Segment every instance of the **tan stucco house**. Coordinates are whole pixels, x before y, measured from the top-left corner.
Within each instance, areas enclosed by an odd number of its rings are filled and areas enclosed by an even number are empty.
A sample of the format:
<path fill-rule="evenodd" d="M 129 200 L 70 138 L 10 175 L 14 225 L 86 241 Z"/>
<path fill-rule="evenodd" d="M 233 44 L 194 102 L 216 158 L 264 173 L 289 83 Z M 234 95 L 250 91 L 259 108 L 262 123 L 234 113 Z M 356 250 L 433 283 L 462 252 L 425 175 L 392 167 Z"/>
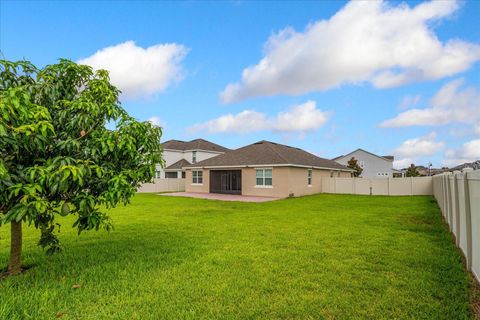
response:
<path fill-rule="evenodd" d="M 318 193 L 322 192 L 322 177 L 351 177 L 352 170 L 331 160 L 318 157 L 301 149 L 267 141 L 261 141 L 235 150 L 226 152 L 218 156 L 185 166 L 186 177 L 185 192 L 238 194 L 252 196 L 286 197 L 291 196 L 299 196 Z"/>

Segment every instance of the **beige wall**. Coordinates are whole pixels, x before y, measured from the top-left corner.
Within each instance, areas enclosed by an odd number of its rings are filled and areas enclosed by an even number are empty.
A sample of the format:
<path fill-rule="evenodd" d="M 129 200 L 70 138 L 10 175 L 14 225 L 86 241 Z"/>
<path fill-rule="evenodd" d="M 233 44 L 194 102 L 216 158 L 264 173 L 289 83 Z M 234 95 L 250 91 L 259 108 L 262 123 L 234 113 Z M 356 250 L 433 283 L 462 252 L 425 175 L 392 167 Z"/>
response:
<path fill-rule="evenodd" d="M 292 194 L 298 196 L 320 193 L 322 192 L 322 181 L 326 178 L 330 178 L 330 170 L 325 170 L 313 169 L 312 174 L 312 185 L 308 186 L 307 176 L 308 172 L 308 168 L 286 167 L 271 167 L 272 171 L 272 186 L 264 187 L 256 186 L 256 168 L 242 168 L 242 195 L 253 196 L 280 197 L 280 198 L 287 197 Z M 192 169 L 186 169 L 186 176 L 185 191 L 190 192 L 209 193 L 209 170 L 203 169 L 203 186 L 192 185 Z M 340 177 L 350 177 L 350 172 L 340 172 Z M 335 170 L 335 176 L 338 176 L 338 172 Z M 235 171 L 235 168 L 230 169 Z"/>
<path fill-rule="evenodd" d="M 187 192 L 202 193 L 209 193 L 209 170 L 207 169 L 203 169 L 203 183 L 200 185 L 192 184 L 192 170 L 187 168 L 186 172 L 185 187 L 185 191 Z"/>
<path fill-rule="evenodd" d="M 242 195 L 255 196 L 280 197 L 287 197 L 289 193 L 289 167 L 272 167 L 272 187 L 256 187 L 256 168 L 242 168 Z"/>

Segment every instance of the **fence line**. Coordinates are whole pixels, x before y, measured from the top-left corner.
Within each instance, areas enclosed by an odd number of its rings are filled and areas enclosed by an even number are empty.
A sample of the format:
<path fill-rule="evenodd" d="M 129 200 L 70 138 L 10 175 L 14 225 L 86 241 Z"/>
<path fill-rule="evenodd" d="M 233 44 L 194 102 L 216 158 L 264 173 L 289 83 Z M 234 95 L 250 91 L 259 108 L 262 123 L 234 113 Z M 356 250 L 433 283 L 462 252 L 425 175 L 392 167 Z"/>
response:
<path fill-rule="evenodd" d="M 464 169 L 464 172 L 445 173 L 437 175 L 433 177 L 433 193 L 441 210 L 443 216 L 455 238 L 455 243 L 465 255 L 467 268 L 480 280 L 480 194 L 480 170 Z"/>
<path fill-rule="evenodd" d="M 142 185 L 138 188 L 137 192 L 143 193 L 164 192 L 176 192 L 185 191 L 185 179 L 180 179 L 170 178 L 160 179 L 156 178 L 153 183 L 147 183 Z"/>
<path fill-rule="evenodd" d="M 375 178 L 371 179 L 361 178 L 349 178 L 327 177 L 322 179 L 322 192 L 327 193 L 355 194 L 370 195 L 433 195 L 433 186 L 432 177 L 420 177 L 398 178 Z"/>

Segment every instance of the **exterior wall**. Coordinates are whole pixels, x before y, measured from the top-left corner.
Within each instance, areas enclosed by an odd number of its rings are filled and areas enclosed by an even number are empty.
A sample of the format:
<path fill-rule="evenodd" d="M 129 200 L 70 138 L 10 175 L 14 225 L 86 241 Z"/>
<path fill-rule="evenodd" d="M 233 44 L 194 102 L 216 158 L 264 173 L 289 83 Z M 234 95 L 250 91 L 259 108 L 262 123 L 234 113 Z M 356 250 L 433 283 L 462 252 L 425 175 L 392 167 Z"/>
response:
<path fill-rule="evenodd" d="M 177 151 L 165 150 L 163 153 L 163 157 L 165 161 L 165 167 L 167 167 L 180 160 L 183 158 L 184 158 L 184 153 L 181 151 Z"/>
<path fill-rule="evenodd" d="M 336 162 L 346 166 L 348 165 L 348 161 L 353 157 L 358 160 L 360 166 L 363 160 L 363 171 L 361 177 L 366 178 L 393 178 L 393 161 L 386 160 L 373 155 L 362 150 L 358 150 L 350 154 L 341 158 L 335 160 Z M 380 176 L 376 174 L 382 172 L 388 173 L 388 176 Z"/>
<path fill-rule="evenodd" d="M 197 162 L 199 162 L 216 156 L 220 154 L 219 153 L 215 153 L 203 151 L 197 151 Z M 192 151 L 189 151 L 185 153 L 185 159 L 189 161 L 190 162 L 192 162 Z"/>
<path fill-rule="evenodd" d="M 289 174 L 290 168 L 286 167 L 272 167 L 272 187 L 256 187 L 256 168 L 242 168 L 242 195 L 254 196 L 277 197 L 287 197 L 289 194 Z M 269 168 L 267 167 L 260 167 L 263 168 Z"/>
<path fill-rule="evenodd" d="M 330 170 L 312 169 L 312 185 L 308 186 L 308 168 L 284 167 L 270 167 L 272 170 L 272 186 L 256 186 L 256 167 L 251 168 L 231 168 L 231 170 L 242 170 L 242 195 L 253 196 L 259 196 L 285 198 L 292 194 L 295 196 L 300 196 L 314 194 L 322 192 L 322 181 L 327 178 L 330 179 Z M 203 185 L 192 185 L 192 169 L 186 169 L 186 176 L 185 191 L 189 192 L 208 193 L 210 189 L 209 186 L 209 178 L 210 172 L 206 169 L 203 170 Z M 349 172 L 340 172 L 341 177 L 351 176 Z M 268 167 L 258 167 L 261 168 L 270 168 Z"/>
<path fill-rule="evenodd" d="M 316 169 L 312 169 L 312 182 L 310 186 L 308 184 L 308 168 L 302 168 L 291 167 L 289 170 L 289 191 L 287 195 L 293 194 L 295 196 L 312 195 L 310 194 L 322 193 L 322 178 L 330 175 L 329 171 Z"/>
<path fill-rule="evenodd" d="M 192 170 L 187 168 L 186 172 L 185 187 L 185 191 L 187 192 L 202 193 L 209 193 L 209 176 L 210 174 L 208 169 L 203 169 L 203 183 L 199 185 L 195 184 L 192 183 Z"/>

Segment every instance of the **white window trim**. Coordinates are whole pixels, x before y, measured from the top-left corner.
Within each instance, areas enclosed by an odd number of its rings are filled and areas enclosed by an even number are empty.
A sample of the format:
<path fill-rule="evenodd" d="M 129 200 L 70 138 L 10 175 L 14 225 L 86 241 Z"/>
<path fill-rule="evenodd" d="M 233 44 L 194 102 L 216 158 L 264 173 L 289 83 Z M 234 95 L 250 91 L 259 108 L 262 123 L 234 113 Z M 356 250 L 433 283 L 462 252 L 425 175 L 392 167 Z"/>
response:
<path fill-rule="evenodd" d="M 196 186 L 202 186 L 203 184 L 203 170 L 192 170 L 192 183 L 189 185 Z M 194 183 L 193 180 L 194 176 L 193 178 L 193 172 L 202 172 L 202 183 Z M 198 180 L 198 174 L 197 176 L 197 182 Z"/>
<path fill-rule="evenodd" d="M 311 169 L 307 169 L 307 187 L 312 187 L 313 177 L 313 170 Z M 310 179 L 310 183 L 308 183 L 309 181 Z"/>
<path fill-rule="evenodd" d="M 270 189 L 273 188 L 273 168 L 271 167 L 261 167 L 259 168 L 255 168 L 255 183 L 254 188 L 266 188 Z M 272 181 L 272 185 L 257 185 L 257 178 L 256 174 L 257 170 L 271 170 L 272 172 L 272 178 L 271 176 Z M 265 180 L 266 177 L 264 175 L 263 179 Z"/>

